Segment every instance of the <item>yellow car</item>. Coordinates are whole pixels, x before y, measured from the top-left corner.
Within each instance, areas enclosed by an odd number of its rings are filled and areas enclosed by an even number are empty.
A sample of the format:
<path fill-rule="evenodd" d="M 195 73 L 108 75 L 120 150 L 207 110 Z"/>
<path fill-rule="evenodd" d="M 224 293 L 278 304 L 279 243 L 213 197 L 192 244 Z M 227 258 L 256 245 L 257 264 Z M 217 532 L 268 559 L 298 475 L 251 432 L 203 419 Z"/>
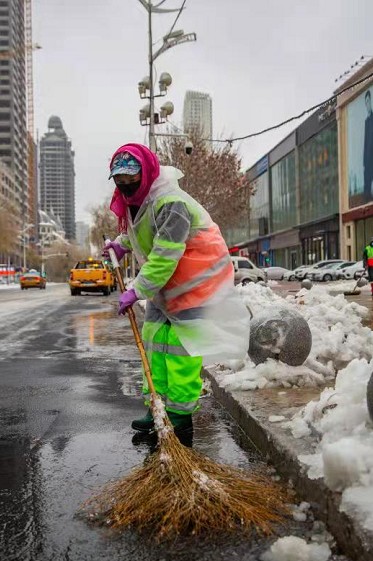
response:
<path fill-rule="evenodd" d="M 70 272 L 70 277 L 69 282 L 71 294 L 73 296 L 80 295 L 82 291 L 87 292 L 101 292 L 107 297 L 114 288 L 114 276 L 103 260 L 90 258 L 79 261 Z"/>
<path fill-rule="evenodd" d="M 34 270 L 30 270 L 29 272 L 23 274 L 20 278 L 20 286 L 22 290 L 29 288 L 33 288 L 46 289 L 46 278 L 41 275 L 38 271 Z"/>

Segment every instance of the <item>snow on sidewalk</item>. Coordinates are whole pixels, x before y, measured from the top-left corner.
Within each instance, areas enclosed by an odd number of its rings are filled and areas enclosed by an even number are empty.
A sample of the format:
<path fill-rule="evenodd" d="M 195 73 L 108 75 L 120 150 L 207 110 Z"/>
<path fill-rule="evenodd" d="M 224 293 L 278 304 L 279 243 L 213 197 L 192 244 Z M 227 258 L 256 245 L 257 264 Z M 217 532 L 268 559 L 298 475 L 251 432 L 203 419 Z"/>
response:
<path fill-rule="evenodd" d="M 326 286 L 315 286 L 309 291 L 303 289 L 297 294 L 284 299 L 277 295 L 268 287 L 251 284 L 239 289 L 242 297 L 254 315 L 267 309 L 270 315 L 270 306 L 282 304 L 300 312 L 310 325 L 313 341 L 310 355 L 303 366 L 293 368 L 270 359 L 256 367 L 248 358 L 242 363 L 230 361 L 220 375 L 219 383 L 231 389 L 249 389 L 279 387 L 299 387 L 319 385 L 325 386 L 318 399 L 311 401 L 296 413 L 290 421 L 281 419 L 281 410 L 270 419 L 299 440 L 311 434 L 316 438 L 316 447 L 311 452 L 297 457 L 304 464 L 311 479 L 324 478 L 325 483 L 332 491 L 341 492 L 340 510 L 356 520 L 368 531 L 373 531 L 373 425 L 368 412 L 366 395 L 368 382 L 373 372 L 373 331 L 361 323 L 370 312 L 366 308 L 346 299 L 343 294 L 332 295 Z M 293 539 L 280 543 L 262 560 L 282 559 L 297 547 Z M 314 559 L 312 550 L 304 546 L 304 559 Z M 317 552 L 321 559 L 328 554 L 326 550 Z"/>
<path fill-rule="evenodd" d="M 289 296 L 285 299 L 275 293 L 267 286 L 251 283 L 237 288 L 254 316 L 258 313 L 268 311 L 269 316 L 271 307 L 280 305 L 299 312 L 308 322 L 312 335 L 312 347 L 309 357 L 302 366 L 292 367 L 271 359 L 256 366 L 247 355 L 244 361 L 228 361 L 223 366 L 220 383 L 231 389 L 254 389 L 258 388 L 320 386 L 333 382 L 338 371 L 355 358 L 365 358 L 369 361 L 373 356 L 373 333 L 369 328 L 362 325 L 362 321 L 370 312 L 363 306 L 347 301 L 343 294 L 331 295 L 327 286 L 314 286 L 310 291 L 303 289 L 294 296 Z"/>
<path fill-rule="evenodd" d="M 293 436 L 300 439 L 314 430 L 319 436 L 319 442 L 314 454 L 301 454 L 298 459 L 308 467 L 308 475 L 312 480 L 323 476 L 328 488 L 342 493 L 341 505 L 340 509 L 351 516 L 356 516 L 360 523 L 368 530 L 373 531 L 373 425 L 368 412 L 366 395 L 368 382 L 373 372 L 373 360 L 355 359 L 344 369 L 338 372 L 334 387 L 326 388 L 320 395 L 319 400 L 310 402 L 288 422 L 281 426 L 291 428 Z"/>

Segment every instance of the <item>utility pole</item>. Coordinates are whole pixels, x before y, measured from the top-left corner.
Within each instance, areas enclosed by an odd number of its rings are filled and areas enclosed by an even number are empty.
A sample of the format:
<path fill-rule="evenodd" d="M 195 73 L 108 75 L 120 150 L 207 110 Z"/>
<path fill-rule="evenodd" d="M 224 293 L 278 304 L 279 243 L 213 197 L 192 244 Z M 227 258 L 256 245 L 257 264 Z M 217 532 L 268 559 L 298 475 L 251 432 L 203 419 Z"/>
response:
<path fill-rule="evenodd" d="M 144 108 L 140 111 L 140 121 L 142 125 L 149 126 L 149 148 L 154 152 L 156 151 L 155 118 L 155 105 L 154 101 L 155 97 L 160 97 L 166 94 L 167 88 L 171 83 L 172 80 L 168 73 L 163 73 L 160 78 L 160 85 L 161 91 L 160 95 L 154 95 L 154 63 L 157 58 L 167 50 L 185 42 L 196 41 L 196 33 L 185 33 L 181 30 L 173 31 L 176 22 L 184 7 L 185 1 L 181 8 L 173 9 L 161 8 L 160 6 L 167 0 L 160 0 L 157 4 L 153 5 L 151 0 L 138 0 L 148 12 L 148 42 L 149 76 L 144 78 L 139 84 L 139 88 L 140 98 L 149 98 L 149 105 Z M 167 35 L 163 37 L 163 43 L 159 49 L 153 54 L 152 13 L 163 14 L 173 13 L 178 12 L 178 14 L 170 31 Z M 161 109 L 161 118 L 166 119 L 173 111 L 173 104 L 168 101 Z M 149 89 L 149 95 L 145 94 Z"/>
<path fill-rule="evenodd" d="M 148 26 L 149 48 L 149 97 L 150 107 L 149 130 L 149 147 L 154 153 L 156 150 L 156 143 L 154 133 L 154 92 L 153 69 L 153 51 L 152 28 L 152 5 L 151 0 L 148 0 Z"/>

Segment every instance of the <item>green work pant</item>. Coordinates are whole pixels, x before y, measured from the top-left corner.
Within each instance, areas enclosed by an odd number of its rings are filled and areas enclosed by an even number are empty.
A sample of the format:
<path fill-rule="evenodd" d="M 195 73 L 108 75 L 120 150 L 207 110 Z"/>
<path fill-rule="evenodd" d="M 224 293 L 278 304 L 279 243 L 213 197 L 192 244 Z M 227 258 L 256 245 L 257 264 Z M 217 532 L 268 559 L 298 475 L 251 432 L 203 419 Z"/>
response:
<path fill-rule="evenodd" d="M 161 324 L 158 330 L 154 333 L 154 324 L 150 322 L 145 322 L 142 331 L 143 339 L 152 374 L 152 378 L 156 391 L 163 399 L 167 410 L 182 414 L 192 414 L 198 407 L 198 401 L 202 387 L 201 371 L 202 365 L 202 357 L 191 357 L 182 345 L 173 328 L 169 323 Z M 146 404 L 149 404 L 149 390 L 145 375 L 143 390 Z"/>

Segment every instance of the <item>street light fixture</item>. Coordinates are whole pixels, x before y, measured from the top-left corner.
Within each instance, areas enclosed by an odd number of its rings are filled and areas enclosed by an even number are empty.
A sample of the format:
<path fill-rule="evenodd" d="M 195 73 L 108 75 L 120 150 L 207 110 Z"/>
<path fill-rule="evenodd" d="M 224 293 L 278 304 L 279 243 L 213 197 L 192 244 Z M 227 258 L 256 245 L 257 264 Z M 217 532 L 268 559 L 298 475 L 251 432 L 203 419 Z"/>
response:
<path fill-rule="evenodd" d="M 140 96 L 140 98 L 145 98 L 147 97 L 146 93 L 150 88 L 150 80 L 148 76 L 145 76 L 138 84 L 138 89 Z"/>
<path fill-rule="evenodd" d="M 195 41 L 196 41 L 197 37 L 196 38 L 196 33 L 192 32 L 194 33 L 183 34 L 180 36 L 173 39 L 167 39 L 167 41 L 164 41 L 163 45 L 154 53 L 153 57 L 153 61 L 164 52 L 169 49 L 177 45 L 188 42 Z"/>
<path fill-rule="evenodd" d="M 168 87 L 172 84 L 172 78 L 170 74 L 166 72 L 163 72 L 160 77 L 159 82 L 159 86 L 160 94 L 164 96 L 167 92 Z"/>
<path fill-rule="evenodd" d="M 148 14 L 148 43 L 149 81 L 142 80 L 138 85 L 140 97 L 148 97 L 150 104 L 150 115 L 145 124 L 140 111 L 140 121 L 142 125 L 149 125 L 149 146 L 152 151 L 156 152 L 155 134 L 154 127 L 156 120 L 159 122 L 159 115 L 155 116 L 154 109 L 154 98 L 159 96 L 154 95 L 154 61 L 163 53 L 167 50 L 179 44 L 192 41 L 196 41 L 197 38 L 195 33 L 191 33 L 185 34 L 183 30 L 177 30 L 173 31 L 173 26 L 171 32 L 163 37 L 163 45 L 153 54 L 152 21 L 152 13 L 173 13 L 177 12 L 180 14 L 183 8 L 173 9 L 160 8 L 160 5 L 164 3 L 164 0 L 155 5 L 152 4 L 152 0 L 138 0 L 146 10 Z M 167 73 L 162 73 L 160 80 L 160 96 L 165 95 L 167 91 L 167 87 L 172 83 L 172 77 Z M 146 94 L 149 89 L 149 95 Z"/>
<path fill-rule="evenodd" d="M 174 111 L 174 106 L 172 102 L 168 101 L 162 105 L 161 108 L 160 112 L 161 122 L 164 122 L 168 119 L 166 118 L 171 115 Z"/>

